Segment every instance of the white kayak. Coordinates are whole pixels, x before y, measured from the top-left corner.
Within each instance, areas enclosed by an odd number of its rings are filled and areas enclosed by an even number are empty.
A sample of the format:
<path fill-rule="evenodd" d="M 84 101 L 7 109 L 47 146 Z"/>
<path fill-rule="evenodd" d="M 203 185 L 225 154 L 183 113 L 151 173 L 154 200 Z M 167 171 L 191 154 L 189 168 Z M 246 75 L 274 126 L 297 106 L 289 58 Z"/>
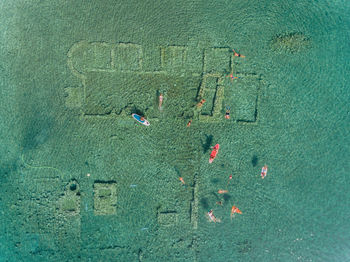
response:
<path fill-rule="evenodd" d="M 132 116 L 136 121 L 146 126 L 148 126 L 151 124 L 145 119 L 141 120 L 142 117 L 140 115 L 133 113 Z"/>

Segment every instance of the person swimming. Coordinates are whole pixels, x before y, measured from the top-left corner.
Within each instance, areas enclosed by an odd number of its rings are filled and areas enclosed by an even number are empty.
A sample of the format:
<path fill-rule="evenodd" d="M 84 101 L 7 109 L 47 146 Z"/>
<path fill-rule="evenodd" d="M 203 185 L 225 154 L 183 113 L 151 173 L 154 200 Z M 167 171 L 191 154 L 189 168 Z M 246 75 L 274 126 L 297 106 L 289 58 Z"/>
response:
<path fill-rule="evenodd" d="M 234 79 L 239 79 L 242 77 L 233 76 L 233 73 L 231 73 L 231 74 L 226 76 L 226 77 L 230 77 L 231 79 L 231 83 L 233 80 Z"/>
<path fill-rule="evenodd" d="M 239 57 L 243 57 L 241 58 L 246 57 L 238 53 L 233 49 L 231 50 L 234 52 L 234 56 Z"/>
<path fill-rule="evenodd" d="M 203 104 L 207 101 L 205 99 L 201 99 L 201 101 L 196 105 L 198 109 L 199 108 L 203 106 Z"/>
<path fill-rule="evenodd" d="M 225 119 L 230 119 L 230 107 L 226 107 Z"/>
<path fill-rule="evenodd" d="M 242 214 L 242 213 L 236 206 L 232 206 L 231 211 L 231 215 L 230 216 L 232 221 L 232 217 L 233 218 L 235 213 Z"/>
<path fill-rule="evenodd" d="M 163 99 L 163 95 L 164 94 L 160 93 L 159 98 L 159 108 L 161 111 L 162 107 Z"/>
<path fill-rule="evenodd" d="M 191 120 L 189 120 L 188 124 L 187 122 L 187 127 L 191 127 L 190 126 L 192 122 L 192 118 Z"/>
<path fill-rule="evenodd" d="M 232 177 L 232 173 L 229 177 L 227 184 L 228 185 L 230 181 L 231 181 L 233 176 Z"/>
<path fill-rule="evenodd" d="M 179 179 L 184 186 L 185 184 L 185 182 L 183 178 L 181 177 L 179 177 Z"/>

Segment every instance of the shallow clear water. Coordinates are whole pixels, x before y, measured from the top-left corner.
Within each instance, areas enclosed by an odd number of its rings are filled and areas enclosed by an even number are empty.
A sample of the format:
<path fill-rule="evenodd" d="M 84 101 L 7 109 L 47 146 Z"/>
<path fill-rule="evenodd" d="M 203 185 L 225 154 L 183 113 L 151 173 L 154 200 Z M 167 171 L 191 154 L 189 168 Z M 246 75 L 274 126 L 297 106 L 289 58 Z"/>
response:
<path fill-rule="evenodd" d="M 349 115 L 350 5 L 348 1 L 163 1 L 159 4 L 152 1 L 103 1 L 92 3 L 88 1 L 33 3 L 26 1 L 2 1 L 0 5 L 1 19 L 0 44 L 1 135 L 0 156 L 0 261 L 124 261 L 346 261 L 350 259 L 349 182 Z M 148 128 L 131 119 L 131 113 L 143 114 L 152 123 Z M 221 148 L 212 165 L 208 163 L 211 147 L 218 143 Z M 210 223 L 206 214 L 211 208 L 221 223 Z M 233 204 L 243 212 L 231 219 L 230 214 Z M 266 164 L 269 168 L 266 179 L 260 177 L 261 167 Z M 162 110 L 158 110 L 158 96 L 161 91 L 164 95 Z M 200 110 L 195 106 L 202 97 L 207 100 Z M 231 120 L 225 120 L 225 106 L 230 108 Z M 246 57 L 233 57 L 232 48 Z M 221 188 L 229 191 L 226 195 L 217 194 Z M 240 78 L 230 80 L 230 73 Z M 187 183 L 182 187 L 179 177 Z M 185 127 L 191 118 L 192 125 Z"/>

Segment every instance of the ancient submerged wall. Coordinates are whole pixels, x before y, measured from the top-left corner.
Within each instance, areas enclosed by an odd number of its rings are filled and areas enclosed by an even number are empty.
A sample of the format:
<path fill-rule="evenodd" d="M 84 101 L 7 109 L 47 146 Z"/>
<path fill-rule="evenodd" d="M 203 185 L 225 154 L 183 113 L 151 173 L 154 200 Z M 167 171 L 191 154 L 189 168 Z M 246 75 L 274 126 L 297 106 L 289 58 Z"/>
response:
<path fill-rule="evenodd" d="M 183 119 L 192 118 L 201 123 L 216 123 L 220 122 L 257 125 L 259 115 L 259 97 L 264 82 L 261 76 L 246 70 L 244 58 L 234 57 L 230 49 L 226 47 L 201 48 L 190 46 L 147 47 L 132 43 L 111 43 L 82 41 L 73 45 L 67 55 L 67 63 L 72 72 L 81 82 L 80 86 L 66 88 L 65 104 L 69 109 L 79 112 L 87 122 L 99 123 L 97 119 L 111 118 L 116 121 L 133 121 L 130 117 L 131 112 L 135 111 L 145 114 L 150 122 L 157 121 L 159 114 L 157 96 L 160 91 L 164 93 L 164 111 L 170 119 Z M 135 192 L 143 194 L 142 180 L 134 187 L 128 183 L 127 177 L 139 178 L 140 174 L 123 169 L 106 177 L 94 174 L 90 175 L 85 173 L 63 175 L 59 169 L 30 162 L 30 157 L 22 157 L 23 167 L 23 178 L 30 175 L 31 179 L 20 181 L 19 186 L 20 197 L 13 208 L 18 215 L 30 217 L 35 223 L 25 223 L 21 225 L 27 233 L 16 237 L 16 243 L 31 255 L 58 256 L 53 250 L 60 249 L 66 250 L 74 257 L 78 252 L 83 256 L 98 259 L 103 253 L 107 257 L 111 256 L 128 257 L 132 261 L 142 261 L 144 249 L 133 250 L 123 237 L 118 237 L 127 221 L 123 220 L 126 205 L 132 206 L 129 201 L 135 196 Z M 181 143 L 169 145 L 168 138 L 159 136 L 152 143 L 159 151 L 159 160 L 163 165 L 164 177 L 155 170 L 148 171 L 156 176 L 160 183 L 170 177 L 176 181 L 179 175 L 184 176 L 189 186 L 186 190 L 172 188 L 173 182 L 162 183 L 162 189 L 173 193 L 172 198 L 162 195 L 162 205 L 142 210 L 143 216 L 150 217 L 148 224 L 142 225 L 135 224 L 132 231 L 144 237 L 148 231 L 157 232 L 159 239 L 167 240 L 170 232 L 177 241 L 171 244 L 175 249 L 188 252 L 187 256 L 191 257 L 196 251 L 197 239 L 190 233 L 198 229 L 200 197 L 199 183 L 200 144 L 193 144 L 188 134 L 179 134 L 170 127 L 164 127 L 163 132 L 173 137 L 177 136 Z M 114 150 L 112 156 L 103 160 L 117 166 L 119 156 Z M 111 136 L 111 144 L 123 147 L 123 138 Z M 224 117 L 226 105 L 231 108 L 231 119 L 227 121 Z M 208 101 L 198 110 L 196 105 L 201 98 Z M 26 189 L 33 183 L 36 187 L 32 193 Z M 157 192 L 148 185 L 147 192 Z M 134 146 L 129 144 L 125 148 L 132 151 Z M 240 78 L 231 80 L 230 74 Z M 81 240 L 91 239 L 92 243 Z M 74 246 L 68 245 L 73 242 L 78 244 Z M 181 225 L 183 231 L 176 230 Z M 165 150 L 168 154 L 162 159 Z M 144 144 L 145 148 L 151 144 Z"/>
<path fill-rule="evenodd" d="M 230 107 L 232 119 L 237 122 L 252 123 L 257 122 L 259 93 L 262 84 L 261 77 L 252 72 L 245 72 L 240 66 L 243 58 L 234 57 L 230 48 L 222 47 L 201 49 L 196 47 L 183 46 L 147 47 L 132 43 L 111 43 L 97 42 L 91 43 L 83 41 L 73 45 L 68 53 L 68 65 L 74 75 L 80 78 L 83 86 L 67 88 L 66 106 L 73 108 L 80 108 L 83 116 L 110 116 L 127 119 L 132 111 L 142 112 L 149 120 L 157 118 L 157 94 L 165 92 L 165 100 L 164 105 L 169 115 L 177 117 L 184 116 L 197 118 L 201 121 L 210 122 L 223 121 L 224 112 L 226 107 Z M 205 99 L 206 103 L 200 110 L 196 110 L 194 101 Z M 231 79 L 230 74 L 234 75 L 238 79 Z"/>

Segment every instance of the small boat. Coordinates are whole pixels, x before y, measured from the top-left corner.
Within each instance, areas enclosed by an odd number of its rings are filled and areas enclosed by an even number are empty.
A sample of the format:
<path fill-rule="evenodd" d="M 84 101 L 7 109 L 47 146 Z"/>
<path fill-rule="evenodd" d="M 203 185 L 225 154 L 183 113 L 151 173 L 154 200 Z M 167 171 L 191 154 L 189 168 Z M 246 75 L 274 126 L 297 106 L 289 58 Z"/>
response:
<path fill-rule="evenodd" d="M 213 214 L 213 210 L 210 210 L 207 214 L 210 220 L 208 221 L 216 223 L 217 222 L 222 222 L 216 218 Z"/>
<path fill-rule="evenodd" d="M 149 126 L 150 124 L 145 118 L 140 116 L 140 115 L 133 113 L 132 116 L 136 121 L 146 126 Z"/>
<path fill-rule="evenodd" d="M 213 149 L 210 155 L 209 162 L 210 163 L 212 163 L 216 156 L 218 152 L 219 148 L 219 144 L 216 144 Z"/>
<path fill-rule="evenodd" d="M 269 166 L 265 165 L 262 167 L 261 174 L 262 179 L 264 179 L 267 173 L 268 167 Z"/>

